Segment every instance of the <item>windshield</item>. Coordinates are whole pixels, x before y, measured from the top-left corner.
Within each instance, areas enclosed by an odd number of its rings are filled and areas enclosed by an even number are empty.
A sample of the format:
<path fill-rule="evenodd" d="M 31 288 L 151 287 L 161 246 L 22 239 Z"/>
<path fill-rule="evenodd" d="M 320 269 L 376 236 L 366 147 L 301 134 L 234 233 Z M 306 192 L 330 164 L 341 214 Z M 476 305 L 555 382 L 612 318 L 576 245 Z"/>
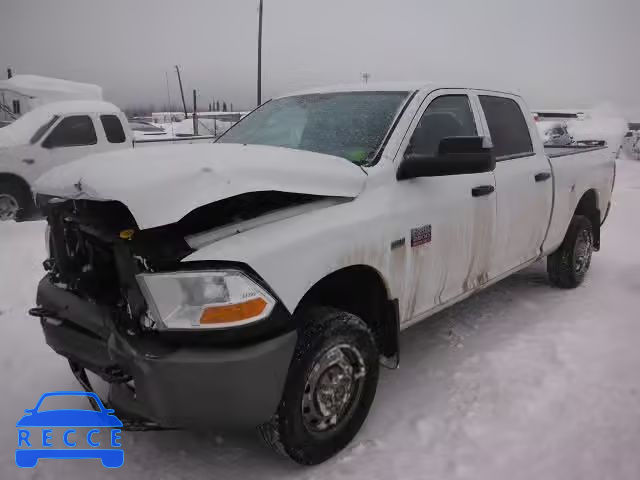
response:
<path fill-rule="evenodd" d="M 362 165 L 368 163 L 376 153 L 408 93 L 404 92 L 346 92 L 340 93 L 315 94 L 287 97 L 271 101 L 263 105 L 232 128 L 217 141 L 221 143 L 251 144 L 277 146 L 328 154 L 344 158 L 354 163 Z"/>
<path fill-rule="evenodd" d="M 59 116 L 54 115 L 50 120 L 42 125 L 34 134 L 30 140 L 31 144 L 37 143 L 53 124 L 58 120 Z"/>
<path fill-rule="evenodd" d="M 45 105 L 31 110 L 0 130 L 0 146 L 6 147 L 31 144 L 37 133 L 44 135 L 47 131 L 57 119 L 49 107 Z"/>

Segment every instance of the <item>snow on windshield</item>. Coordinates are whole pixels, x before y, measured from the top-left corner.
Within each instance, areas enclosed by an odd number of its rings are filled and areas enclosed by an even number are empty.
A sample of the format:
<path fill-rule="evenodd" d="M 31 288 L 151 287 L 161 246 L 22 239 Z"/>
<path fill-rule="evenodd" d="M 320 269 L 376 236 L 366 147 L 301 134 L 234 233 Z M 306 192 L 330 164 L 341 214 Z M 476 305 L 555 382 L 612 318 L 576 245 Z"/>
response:
<path fill-rule="evenodd" d="M 10 124 L 0 130 L 0 147 L 8 147 L 12 146 L 25 145 L 29 144 L 31 139 L 39 128 L 51 121 L 54 116 L 48 109 L 39 109 L 37 108 L 25 114 Z"/>
<path fill-rule="evenodd" d="M 281 98 L 268 102 L 241 121 L 220 139 L 220 143 L 255 144 L 286 147 L 338 156 L 360 165 L 368 163 L 376 153 L 408 93 L 409 92 L 341 92 L 333 93 L 304 95 Z"/>

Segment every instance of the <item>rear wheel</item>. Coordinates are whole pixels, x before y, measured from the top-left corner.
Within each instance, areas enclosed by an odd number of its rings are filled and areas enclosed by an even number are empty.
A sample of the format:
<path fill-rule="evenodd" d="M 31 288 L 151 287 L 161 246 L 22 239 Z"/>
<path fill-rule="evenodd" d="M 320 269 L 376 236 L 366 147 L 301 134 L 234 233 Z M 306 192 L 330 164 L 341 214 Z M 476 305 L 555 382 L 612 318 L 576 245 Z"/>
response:
<path fill-rule="evenodd" d="M 301 332 L 289 372 L 282 399 L 277 411 L 270 422 L 260 427 L 263 438 L 271 447 L 301 464 L 311 465 L 323 462 L 345 447 L 358 432 L 366 417 L 375 395 L 378 378 L 378 351 L 371 331 L 361 319 L 349 313 L 330 308 L 320 307 L 309 310 L 305 316 L 305 326 Z"/>
<path fill-rule="evenodd" d="M 550 281 L 553 285 L 563 288 L 575 288 L 581 284 L 590 266 L 593 249 L 593 228 L 589 219 L 584 216 L 576 215 L 572 219 L 569 227 L 562 244 L 557 251 L 547 257 L 547 269 Z"/>
<path fill-rule="evenodd" d="M 9 180 L 2 180 L 0 183 L 0 221 L 15 220 L 20 213 L 27 213 L 30 209 L 32 203 L 31 201 L 30 194 L 25 188 L 17 182 Z"/>

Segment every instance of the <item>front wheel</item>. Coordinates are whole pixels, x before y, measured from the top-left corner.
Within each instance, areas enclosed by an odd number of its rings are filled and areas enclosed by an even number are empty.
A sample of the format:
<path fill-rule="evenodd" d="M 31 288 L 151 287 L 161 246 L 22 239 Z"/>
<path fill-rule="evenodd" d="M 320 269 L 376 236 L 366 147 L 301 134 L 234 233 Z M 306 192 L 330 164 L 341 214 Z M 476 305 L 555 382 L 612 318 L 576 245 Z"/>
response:
<path fill-rule="evenodd" d="M 0 180 L 0 221 L 15 220 L 22 213 L 28 212 L 33 202 L 31 201 L 30 192 L 26 190 L 23 186 L 11 180 Z"/>
<path fill-rule="evenodd" d="M 326 307 L 317 307 L 307 311 L 304 317 L 305 326 L 300 333 L 281 402 L 276 413 L 270 422 L 260 427 L 261 434 L 267 443 L 277 451 L 304 465 L 313 465 L 323 462 L 345 447 L 354 437 L 364 422 L 375 395 L 378 379 L 378 350 L 373 336 L 367 325 L 358 317 L 349 313 Z"/>
<path fill-rule="evenodd" d="M 555 286 L 562 288 L 575 288 L 581 284 L 590 266 L 593 249 L 593 228 L 589 219 L 584 216 L 576 215 L 572 219 L 562 244 L 554 253 L 548 256 L 547 261 L 547 269 L 550 282 Z"/>

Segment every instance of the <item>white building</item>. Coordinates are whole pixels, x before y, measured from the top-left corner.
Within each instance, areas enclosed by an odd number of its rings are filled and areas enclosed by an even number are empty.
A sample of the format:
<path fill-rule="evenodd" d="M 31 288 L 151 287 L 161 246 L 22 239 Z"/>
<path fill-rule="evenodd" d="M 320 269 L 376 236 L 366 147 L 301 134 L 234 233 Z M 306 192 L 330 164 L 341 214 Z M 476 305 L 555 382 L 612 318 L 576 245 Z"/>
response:
<path fill-rule="evenodd" d="M 10 121 L 37 106 L 52 102 L 66 100 L 103 100 L 102 88 L 96 85 L 69 81 L 55 78 L 32 75 L 16 75 L 6 80 L 0 80 L 0 121 Z"/>

